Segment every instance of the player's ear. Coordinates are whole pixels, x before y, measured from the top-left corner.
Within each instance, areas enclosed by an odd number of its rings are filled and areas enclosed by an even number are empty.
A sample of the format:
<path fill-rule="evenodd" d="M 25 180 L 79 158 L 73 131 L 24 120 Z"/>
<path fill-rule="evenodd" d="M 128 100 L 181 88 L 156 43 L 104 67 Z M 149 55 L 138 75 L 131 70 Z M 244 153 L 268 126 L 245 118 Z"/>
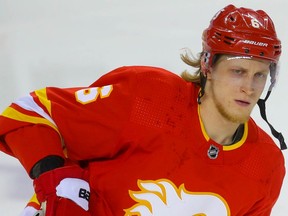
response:
<path fill-rule="evenodd" d="M 208 68 L 206 71 L 206 77 L 209 81 L 212 77 L 211 72 L 212 70 L 211 66 L 209 70 Z"/>

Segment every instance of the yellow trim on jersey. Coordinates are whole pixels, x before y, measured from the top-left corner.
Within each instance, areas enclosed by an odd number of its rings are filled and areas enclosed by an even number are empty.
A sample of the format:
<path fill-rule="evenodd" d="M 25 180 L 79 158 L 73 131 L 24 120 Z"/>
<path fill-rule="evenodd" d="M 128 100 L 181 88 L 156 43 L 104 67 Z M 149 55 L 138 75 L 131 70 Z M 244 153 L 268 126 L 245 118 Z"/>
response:
<path fill-rule="evenodd" d="M 34 194 L 29 201 L 29 203 L 35 203 L 39 205 L 40 205 L 40 203 L 37 198 L 36 193 L 34 193 Z"/>
<path fill-rule="evenodd" d="M 231 145 L 223 146 L 223 150 L 226 151 L 228 151 L 236 149 L 242 146 L 246 140 L 248 135 L 248 124 L 247 121 L 244 125 L 244 132 L 242 137 L 241 140 L 240 140 L 236 143 Z"/>
<path fill-rule="evenodd" d="M 2 114 L 2 116 L 15 120 L 25 122 L 36 124 L 42 124 L 47 125 L 51 127 L 57 131 L 60 134 L 56 126 L 48 120 L 40 117 L 35 117 L 27 115 L 24 114 L 14 109 L 15 108 L 8 107 Z"/>
<path fill-rule="evenodd" d="M 228 151 L 236 149 L 242 146 L 246 140 L 248 135 L 248 124 L 247 121 L 244 125 L 244 132 L 242 138 L 238 142 L 231 145 L 223 145 L 223 149 L 224 151 Z M 210 138 L 206 131 L 203 123 L 200 116 L 200 105 L 198 105 L 198 114 L 201 130 L 204 136 L 207 142 L 208 140 L 209 142 Z"/>
<path fill-rule="evenodd" d="M 35 93 L 39 99 L 42 105 L 43 104 L 45 106 L 48 111 L 51 117 L 51 103 L 47 96 L 46 89 L 47 88 L 43 88 L 43 89 L 36 90 Z"/>
<path fill-rule="evenodd" d="M 198 103 L 198 116 L 200 124 L 201 130 L 203 135 L 207 142 L 208 140 L 209 142 L 210 138 L 206 132 L 205 128 L 200 116 L 200 106 Z"/>

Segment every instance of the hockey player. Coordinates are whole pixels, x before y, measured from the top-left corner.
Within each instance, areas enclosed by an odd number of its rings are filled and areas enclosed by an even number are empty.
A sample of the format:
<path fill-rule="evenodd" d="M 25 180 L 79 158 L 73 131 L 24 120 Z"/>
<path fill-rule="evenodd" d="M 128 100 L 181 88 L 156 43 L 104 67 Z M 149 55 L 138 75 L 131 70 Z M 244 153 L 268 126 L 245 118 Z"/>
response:
<path fill-rule="evenodd" d="M 183 73 L 182 78 L 164 69 L 145 66 L 130 66 L 118 68 L 103 76 L 88 87 L 63 88 L 49 87 L 37 90 L 11 104 L 0 116 L 0 134 L 1 150 L 17 158 L 33 180 L 37 198 L 42 207 L 41 214 L 48 216 L 117 216 L 124 215 L 153 216 L 179 216 L 203 215 L 216 216 L 268 216 L 279 195 L 285 172 L 284 159 L 281 151 L 269 136 L 257 126 L 250 116 L 252 110 L 258 101 L 264 118 L 266 118 L 264 106 L 275 82 L 277 66 L 281 52 L 281 44 L 276 34 L 272 20 L 264 11 L 245 8 L 237 8 L 230 4 L 214 16 L 209 26 L 203 33 L 203 51 L 197 60 L 185 53 L 182 57 L 186 63 L 199 69 L 195 75 Z M 274 134 L 279 136 L 281 147 L 285 148 L 283 137 L 269 124 Z M 259 98 L 264 91 L 268 92 L 264 101 Z M 267 78 L 271 88 L 266 91 L 265 86 Z M 29 214 L 41 215 L 31 208 L 34 212 Z"/>

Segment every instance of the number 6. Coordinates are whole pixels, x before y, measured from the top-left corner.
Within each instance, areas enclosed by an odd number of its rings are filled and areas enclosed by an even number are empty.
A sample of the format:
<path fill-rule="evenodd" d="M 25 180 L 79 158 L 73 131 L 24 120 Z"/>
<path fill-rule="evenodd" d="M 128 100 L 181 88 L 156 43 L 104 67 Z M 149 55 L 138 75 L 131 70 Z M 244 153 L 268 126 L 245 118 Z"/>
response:
<path fill-rule="evenodd" d="M 257 28 L 261 27 L 260 26 L 260 25 L 257 19 L 254 18 L 252 19 L 251 20 L 252 27 Z"/>
<path fill-rule="evenodd" d="M 92 87 L 85 89 L 77 90 L 79 91 L 75 92 L 76 101 L 77 101 L 82 104 L 86 104 L 96 101 L 97 97 L 100 96 L 100 98 L 104 98 L 109 97 L 113 89 L 113 86 L 111 85 L 107 85 L 109 86 L 97 87 Z"/>

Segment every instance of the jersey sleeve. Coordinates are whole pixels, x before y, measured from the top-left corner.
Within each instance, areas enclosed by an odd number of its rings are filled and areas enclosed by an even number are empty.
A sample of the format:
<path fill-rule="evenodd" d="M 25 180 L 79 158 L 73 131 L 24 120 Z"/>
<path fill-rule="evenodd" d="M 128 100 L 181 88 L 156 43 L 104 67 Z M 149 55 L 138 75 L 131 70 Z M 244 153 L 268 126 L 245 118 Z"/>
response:
<path fill-rule="evenodd" d="M 117 73 L 105 76 L 105 86 L 97 86 L 97 84 L 87 87 L 63 88 L 48 87 L 34 91 L 27 95 L 16 100 L 8 107 L 3 112 L 0 117 L 0 150 L 17 158 L 29 174 L 34 165 L 40 160 L 48 156 L 55 155 L 63 158 L 67 156 L 75 160 L 83 160 L 95 157 L 106 157 L 111 154 L 112 149 L 114 150 L 115 140 L 117 139 L 115 135 L 123 124 L 124 114 L 122 107 L 127 105 L 128 97 L 125 95 L 129 88 L 127 83 L 129 79 L 123 73 L 125 74 L 122 69 L 120 74 Z M 106 101 L 112 91 L 114 85 L 115 96 L 107 102 Z M 117 110 L 110 108 L 116 106 Z M 127 78 L 122 79 L 123 76 Z"/>
<path fill-rule="evenodd" d="M 52 119 L 46 107 L 41 104 L 39 92 L 43 92 L 43 90 L 39 90 L 33 92 L 30 94 L 17 100 L 4 110 L 0 117 L 0 150 L 15 157 L 19 160 L 29 174 L 33 165 L 43 158 L 50 155 L 54 155 L 64 157 L 61 136 L 59 131 L 55 123 Z"/>
<path fill-rule="evenodd" d="M 175 79 L 176 75 L 159 68 L 135 66 L 118 68 L 101 77 L 91 85 L 87 87 L 63 88 L 48 87 L 35 91 L 11 104 L 0 116 L 0 148 L 1 150 L 18 158 L 25 168 L 27 172 L 42 158 L 49 155 L 56 155 L 64 157 L 63 150 L 65 150 L 65 155 L 71 159 L 77 161 L 101 159 L 100 160 L 112 158 L 126 151 L 133 143 L 130 138 L 139 133 L 134 131 L 133 124 L 141 124 L 145 126 L 150 126 L 159 127 L 159 121 L 154 121 L 153 115 L 159 116 L 158 113 L 150 113 L 150 110 L 158 110 L 150 107 L 157 106 L 161 107 L 161 103 L 174 103 L 175 100 L 167 102 L 163 96 L 167 95 L 167 92 L 175 92 L 175 90 L 170 88 L 171 81 Z M 183 85 L 183 80 L 178 77 L 176 83 Z M 145 116 L 152 116 L 148 120 Z"/>

